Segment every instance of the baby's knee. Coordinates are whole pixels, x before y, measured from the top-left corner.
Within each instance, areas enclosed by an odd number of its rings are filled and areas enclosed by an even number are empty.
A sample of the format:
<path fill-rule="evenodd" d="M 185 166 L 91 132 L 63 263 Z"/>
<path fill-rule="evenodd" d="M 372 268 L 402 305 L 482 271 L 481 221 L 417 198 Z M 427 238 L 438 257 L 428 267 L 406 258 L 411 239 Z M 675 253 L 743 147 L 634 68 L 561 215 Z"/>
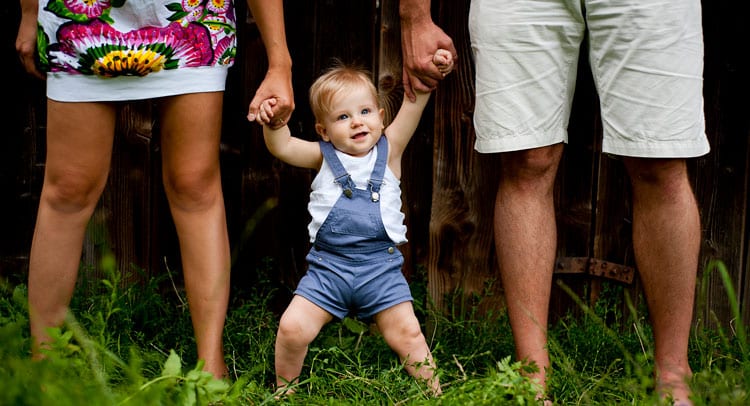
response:
<path fill-rule="evenodd" d="M 401 347 L 410 348 L 420 345 L 425 342 L 425 339 L 418 321 L 414 320 L 415 321 L 401 323 L 397 326 L 381 328 L 385 341 L 393 348 Z"/>
<path fill-rule="evenodd" d="M 281 343 L 286 346 L 300 347 L 308 345 L 314 339 L 318 332 L 318 330 L 307 328 L 301 323 L 292 318 L 286 317 L 282 317 L 279 323 L 277 334 L 277 342 Z"/>

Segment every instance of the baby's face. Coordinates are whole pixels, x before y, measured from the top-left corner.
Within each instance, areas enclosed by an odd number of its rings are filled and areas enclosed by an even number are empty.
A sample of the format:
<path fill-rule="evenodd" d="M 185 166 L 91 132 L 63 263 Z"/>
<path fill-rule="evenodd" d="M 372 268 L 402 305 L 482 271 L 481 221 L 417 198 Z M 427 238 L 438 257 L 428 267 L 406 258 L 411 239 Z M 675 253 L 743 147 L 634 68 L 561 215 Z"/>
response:
<path fill-rule="evenodd" d="M 316 129 L 324 141 L 331 142 L 336 149 L 353 156 L 365 156 L 377 142 L 382 134 L 383 128 L 384 111 L 379 108 L 377 100 L 373 96 L 369 89 L 362 87 L 348 92 L 342 92 L 333 98 L 331 108 L 322 121 L 316 124 Z"/>

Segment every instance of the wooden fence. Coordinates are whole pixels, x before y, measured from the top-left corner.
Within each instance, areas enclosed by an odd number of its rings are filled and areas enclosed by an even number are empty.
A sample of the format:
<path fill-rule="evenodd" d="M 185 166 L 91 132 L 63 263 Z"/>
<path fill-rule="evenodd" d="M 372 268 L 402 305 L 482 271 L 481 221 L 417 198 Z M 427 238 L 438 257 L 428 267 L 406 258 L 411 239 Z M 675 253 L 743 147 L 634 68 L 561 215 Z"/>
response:
<path fill-rule="evenodd" d="M 470 0 L 434 0 L 433 18 L 454 40 L 459 53 L 458 68 L 439 86 L 405 155 L 403 175 L 404 207 L 407 214 L 409 243 L 403 246 L 408 278 L 426 278 L 430 297 L 441 309 L 449 305 L 478 306 L 481 311 L 502 306 L 502 289 L 496 269 L 491 223 L 497 172 L 497 156 L 477 154 L 473 149 L 473 68 L 466 23 Z M 699 290 L 694 322 L 728 327 L 734 320 L 719 273 L 705 273 L 706 265 L 717 259 L 725 263 L 737 293 L 745 323 L 750 322 L 750 280 L 748 276 L 748 165 L 750 125 L 748 102 L 748 64 L 742 56 L 747 49 L 748 29 L 738 8 L 747 6 L 704 1 L 705 75 L 705 108 L 712 153 L 690 161 L 691 176 L 701 210 L 703 233 Z M 290 292 L 305 270 L 304 258 L 308 248 L 306 203 L 313 171 L 293 168 L 274 159 L 265 149 L 259 127 L 245 121 L 247 106 L 266 69 L 263 47 L 251 19 L 239 22 L 240 40 L 236 66 L 230 72 L 225 100 L 222 172 L 233 257 L 232 282 L 238 296 L 264 272 Z M 570 127 L 571 141 L 566 149 L 556 188 L 559 236 L 558 260 L 555 279 L 586 299 L 595 299 L 609 282 L 637 300 L 640 289 L 631 246 L 629 187 L 621 161 L 600 154 L 598 103 L 586 62 L 582 57 Z M 98 278 L 97 259 L 102 249 L 112 249 L 122 270 L 143 270 L 134 280 L 169 271 L 180 278 L 177 242 L 161 184 L 158 124 L 151 102 L 127 103 L 120 112 L 109 183 L 92 221 L 84 249 L 83 262 L 87 275 Z M 317 1 L 285 1 L 288 39 L 293 58 L 297 108 L 289 125 L 296 135 L 316 139 L 306 97 L 310 82 L 336 58 L 370 67 L 391 113 L 402 99 L 398 0 L 364 1 L 331 0 Z M 2 37 L 8 80 L 0 150 L 0 185 L 3 191 L 0 237 L 0 275 L 12 281 L 24 281 L 44 166 L 44 84 L 26 76 L 17 62 L 13 45 L 19 16 L 17 1 L 1 5 L 0 14 L 17 25 L 6 25 Z M 551 311 L 554 317 L 576 309 L 569 297 L 555 284 Z M 239 15 L 244 15 L 247 7 L 238 3 Z"/>

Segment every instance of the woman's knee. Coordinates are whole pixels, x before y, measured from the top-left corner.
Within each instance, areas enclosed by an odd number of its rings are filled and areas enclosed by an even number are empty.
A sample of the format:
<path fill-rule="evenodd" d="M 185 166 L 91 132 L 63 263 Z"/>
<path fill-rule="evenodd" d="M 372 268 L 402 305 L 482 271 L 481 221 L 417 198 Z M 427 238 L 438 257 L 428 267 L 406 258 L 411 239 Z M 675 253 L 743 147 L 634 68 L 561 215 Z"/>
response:
<path fill-rule="evenodd" d="M 165 191 L 171 204 L 189 210 L 198 210 L 210 207 L 221 197 L 221 187 L 220 174 L 218 168 L 193 168 L 189 170 L 175 171 L 165 171 L 164 178 Z"/>
<path fill-rule="evenodd" d="M 64 212 L 77 212 L 92 209 L 97 204 L 106 183 L 106 173 L 102 176 L 89 176 L 85 174 L 79 174 L 63 176 L 48 173 L 45 177 L 41 199 L 52 207 L 53 209 Z"/>

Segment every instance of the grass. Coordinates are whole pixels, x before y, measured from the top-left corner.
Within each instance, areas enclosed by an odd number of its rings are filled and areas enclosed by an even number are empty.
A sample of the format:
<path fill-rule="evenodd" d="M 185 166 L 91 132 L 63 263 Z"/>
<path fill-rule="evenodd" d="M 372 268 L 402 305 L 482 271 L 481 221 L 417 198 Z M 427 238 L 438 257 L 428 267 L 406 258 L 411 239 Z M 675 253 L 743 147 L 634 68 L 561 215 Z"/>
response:
<path fill-rule="evenodd" d="M 56 339 L 46 361 L 30 361 L 25 284 L 4 282 L 0 287 L 0 405 L 252 405 L 275 404 L 323 405 L 534 405 L 535 386 L 521 373 L 533 367 L 513 359 L 513 342 L 505 313 L 457 316 L 458 311 L 436 314 L 426 309 L 424 283 L 414 283 L 415 305 L 437 362 L 444 395 L 430 399 L 425 386 L 407 375 L 385 342 L 371 327 L 353 319 L 327 325 L 311 346 L 295 395 L 276 401 L 273 392 L 273 349 L 278 316 L 270 309 L 284 296 L 268 275 L 274 274 L 272 264 L 258 271 L 259 280 L 250 291 L 233 294 L 225 330 L 225 348 L 231 381 L 216 380 L 201 370 L 201 363 L 195 359 L 192 329 L 184 296 L 167 277 L 152 279 L 142 285 L 124 286 L 111 261 L 103 263 L 109 277 L 81 287 L 74 297 L 71 314 L 63 328 L 52 330 Z M 550 353 L 554 368 L 549 381 L 549 395 L 558 405 L 663 405 L 653 390 L 651 333 L 644 309 L 631 309 L 637 320 L 621 312 L 621 285 L 608 285 L 601 299 L 591 308 L 581 301 L 582 315 L 565 317 L 550 327 Z M 744 327 L 739 322 L 731 332 L 695 328 L 691 339 L 689 358 L 695 373 L 691 383 L 696 405 L 749 405 L 750 364 Z M 721 272 L 735 316 L 740 316 L 735 294 L 722 263 L 714 263 L 705 273 Z"/>

